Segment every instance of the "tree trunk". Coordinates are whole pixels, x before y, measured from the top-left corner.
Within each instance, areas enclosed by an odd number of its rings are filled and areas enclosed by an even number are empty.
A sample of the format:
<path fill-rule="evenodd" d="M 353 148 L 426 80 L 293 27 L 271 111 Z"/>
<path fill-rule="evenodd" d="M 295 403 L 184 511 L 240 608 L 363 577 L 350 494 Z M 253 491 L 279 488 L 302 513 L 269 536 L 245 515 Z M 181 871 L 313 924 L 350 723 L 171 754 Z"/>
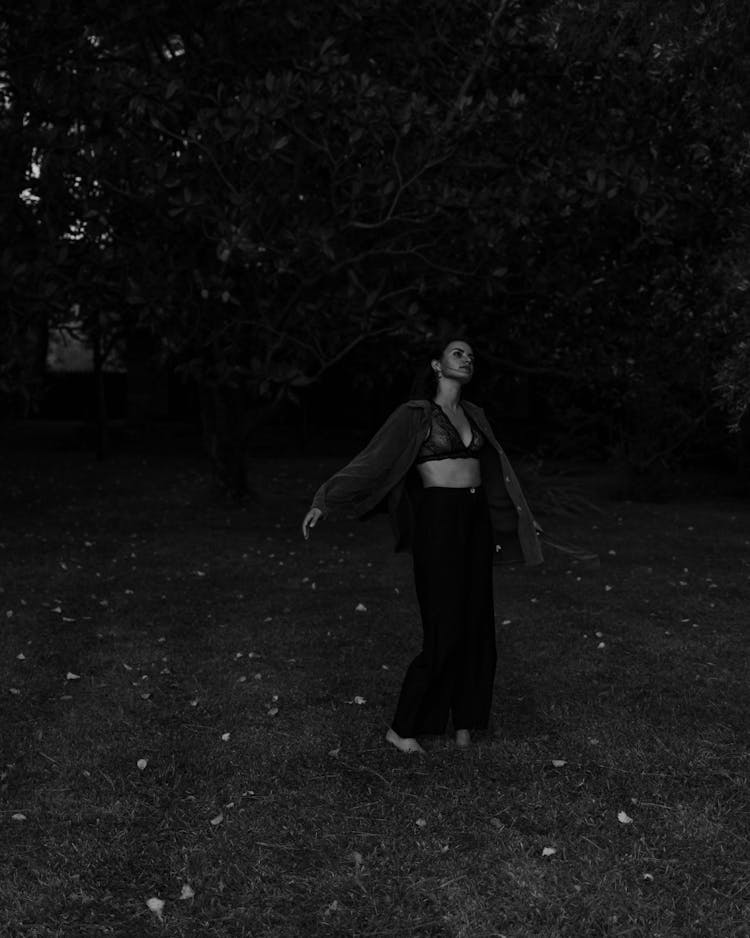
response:
<path fill-rule="evenodd" d="M 98 460 L 103 460 L 107 454 L 108 444 L 108 436 L 106 394 L 104 379 L 104 357 L 102 344 L 101 315 L 98 310 L 92 320 L 93 370 L 94 377 L 96 448 L 96 455 Z"/>
<path fill-rule="evenodd" d="M 225 493 L 236 499 L 241 499 L 249 494 L 246 457 L 246 435 L 243 416 L 245 395 L 240 388 L 213 386 L 200 387 L 200 399 L 201 417 L 204 445 L 211 461 L 215 481 Z"/>
<path fill-rule="evenodd" d="M 211 461 L 214 478 L 221 490 L 236 500 L 258 495 L 250 490 L 248 480 L 248 445 L 253 433 L 271 420 L 279 410 L 279 402 L 273 401 L 263 404 L 257 404 L 250 388 L 212 385 L 199 388 L 202 429 L 205 449 Z"/>
<path fill-rule="evenodd" d="M 127 415 L 130 426 L 142 432 L 152 419 L 163 420 L 169 417 L 169 389 L 167 371 L 158 361 L 158 340 L 149 330 L 133 328 L 128 332 L 126 348 L 127 384 Z"/>
<path fill-rule="evenodd" d="M 740 421 L 738 436 L 738 455 L 737 464 L 739 477 L 743 482 L 745 491 L 750 490 L 750 483 L 747 482 L 750 477 L 750 410 L 744 414 Z"/>

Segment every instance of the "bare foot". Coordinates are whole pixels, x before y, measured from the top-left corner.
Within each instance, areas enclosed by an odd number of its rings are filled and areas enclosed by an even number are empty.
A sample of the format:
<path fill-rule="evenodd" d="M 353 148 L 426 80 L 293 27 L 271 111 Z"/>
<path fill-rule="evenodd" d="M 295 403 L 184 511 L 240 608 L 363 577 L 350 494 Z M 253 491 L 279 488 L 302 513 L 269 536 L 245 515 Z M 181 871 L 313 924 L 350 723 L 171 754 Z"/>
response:
<path fill-rule="evenodd" d="M 404 738 L 398 735 L 393 729 L 389 728 L 384 739 L 390 743 L 401 751 L 407 753 L 424 753 L 424 749 L 420 745 L 415 738 Z"/>
<path fill-rule="evenodd" d="M 460 748 L 468 748 L 471 744 L 471 738 L 469 730 L 465 729 L 458 729 L 455 733 L 455 739 L 456 745 Z"/>

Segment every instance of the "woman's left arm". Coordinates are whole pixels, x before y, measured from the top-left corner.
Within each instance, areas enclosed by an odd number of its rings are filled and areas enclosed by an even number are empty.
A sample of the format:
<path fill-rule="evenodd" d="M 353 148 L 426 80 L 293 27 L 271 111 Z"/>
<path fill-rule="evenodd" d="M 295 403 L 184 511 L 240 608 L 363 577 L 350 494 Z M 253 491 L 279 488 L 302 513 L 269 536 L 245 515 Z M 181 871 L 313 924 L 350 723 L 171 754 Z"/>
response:
<path fill-rule="evenodd" d="M 514 533 L 512 538 L 527 564 L 537 564 L 543 561 L 539 540 L 541 528 L 530 510 L 519 481 L 507 456 L 497 439 L 482 409 L 475 406 L 472 410 L 497 457 L 497 463 L 487 466 L 491 471 L 485 480 L 483 468 L 483 481 L 486 485 L 489 505 L 497 537 L 508 532 L 511 527 Z"/>

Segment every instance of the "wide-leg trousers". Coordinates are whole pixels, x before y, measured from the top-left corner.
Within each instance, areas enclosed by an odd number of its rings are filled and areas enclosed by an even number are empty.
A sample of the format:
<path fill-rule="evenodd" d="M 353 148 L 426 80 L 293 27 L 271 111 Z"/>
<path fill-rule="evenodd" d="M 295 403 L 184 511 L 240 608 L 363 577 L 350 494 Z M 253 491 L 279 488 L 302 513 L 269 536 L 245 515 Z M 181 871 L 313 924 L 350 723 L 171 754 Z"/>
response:
<path fill-rule="evenodd" d="M 492 572 L 494 541 L 487 503 L 483 488 L 455 488 L 427 487 L 420 494 L 413 547 L 414 576 L 423 629 L 423 646 L 421 652 L 409 665 L 403 683 L 392 727 L 402 737 L 444 733 L 450 716 L 455 729 L 486 729 L 489 721 L 497 657 L 496 652 Z"/>

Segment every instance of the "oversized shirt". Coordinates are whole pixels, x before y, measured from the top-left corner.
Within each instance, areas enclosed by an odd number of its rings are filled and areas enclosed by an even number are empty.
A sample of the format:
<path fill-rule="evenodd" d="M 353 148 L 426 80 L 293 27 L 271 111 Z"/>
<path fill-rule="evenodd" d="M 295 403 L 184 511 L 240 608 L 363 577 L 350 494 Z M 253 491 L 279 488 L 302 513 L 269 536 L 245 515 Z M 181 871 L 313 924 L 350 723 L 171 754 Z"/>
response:
<path fill-rule="evenodd" d="M 367 515 L 386 499 L 396 541 L 396 550 L 410 549 L 413 537 L 415 512 L 421 481 L 413 469 L 420 447 L 430 433 L 430 402 L 423 400 L 412 400 L 398 407 L 359 454 L 324 483 L 315 494 L 312 506 L 326 515 L 335 510 L 352 510 L 359 516 Z M 533 517 L 509 460 L 495 437 L 481 408 L 464 400 L 462 407 L 484 435 L 487 443 L 479 453 L 481 475 L 491 517 L 498 561 L 537 564 L 544 562 L 539 540 L 540 528 Z"/>

